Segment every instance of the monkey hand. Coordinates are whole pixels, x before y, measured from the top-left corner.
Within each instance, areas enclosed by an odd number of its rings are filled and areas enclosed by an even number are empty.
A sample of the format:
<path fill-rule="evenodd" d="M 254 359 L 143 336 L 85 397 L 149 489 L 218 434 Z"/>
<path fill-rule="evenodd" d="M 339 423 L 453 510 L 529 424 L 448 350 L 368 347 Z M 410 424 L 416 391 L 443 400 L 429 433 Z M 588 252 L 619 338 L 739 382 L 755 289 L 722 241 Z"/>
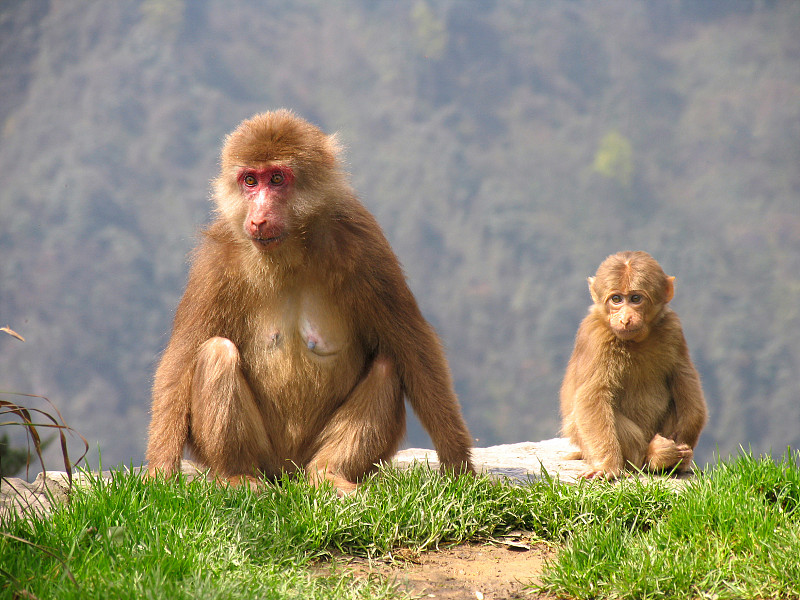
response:
<path fill-rule="evenodd" d="M 238 474 L 240 475 L 225 476 L 219 475 L 214 478 L 216 482 L 225 484 L 226 483 L 232 487 L 238 488 L 239 487 L 247 487 L 253 491 L 257 491 L 263 487 L 264 483 L 262 480 L 254 476 L 250 475 Z"/>
<path fill-rule="evenodd" d="M 149 480 L 163 478 L 165 479 L 174 476 L 178 471 L 175 467 L 150 463 L 147 468 L 141 471 L 143 479 Z"/>
<path fill-rule="evenodd" d="M 591 467 L 580 474 L 580 478 L 593 480 L 596 479 L 610 481 L 617 479 L 621 473 L 621 469 L 617 468 L 609 468 L 611 467 L 599 468 Z"/>
<path fill-rule="evenodd" d="M 308 467 L 307 472 L 308 479 L 310 484 L 315 487 L 319 487 L 327 483 L 332 484 L 336 490 L 338 498 L 344 497 L 353 494 L 358 488 L 358 484 L 352 482 L 338 474 L 327 469 L 312 468 Z"/>
<path fill-rule="evenodd" d="M 439 469 L 441 474 L 445 475 L 458 476 L 463 474 L 476 475 L 475 469 L 470 460 L 469 462 L 453 463 L 441 463 Z"/>
<path fill-rule="evenodd" d="M 665 471 L 675 469 L 679 471 L 685 470 L 690 467 L 693 457 L 693 450 L 688 444 L 682 443 L 676 443 L 673 439 L 664 437 L 657 433 L 649 444 L 647 451 L 647 459 L 646 464 L 649 469 L 655 471 Z"/>

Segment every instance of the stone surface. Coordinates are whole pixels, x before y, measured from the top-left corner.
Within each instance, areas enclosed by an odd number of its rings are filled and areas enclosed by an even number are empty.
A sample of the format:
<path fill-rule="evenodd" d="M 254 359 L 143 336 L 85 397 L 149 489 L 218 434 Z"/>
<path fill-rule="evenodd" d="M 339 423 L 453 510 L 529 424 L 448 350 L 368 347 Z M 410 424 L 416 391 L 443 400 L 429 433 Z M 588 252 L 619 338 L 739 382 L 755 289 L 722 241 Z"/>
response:
<path fill-rule="evenodd" d="M 9 512 L 24 513 L 39 516 L 45 516 L 49 514 L 54 503 L 63 503 L 68 499 L 69 483 L 66 473 L 62 472 L 49 472 L 39 474 L 33 482 L 27 482 L 18 478 L 3 478 L 0 482 L 0 518 Z M 77 485 L 78 475 L 73 478 L 73 483 Z"/>
<path fill-rule="evenodd" d="M 575 482 L 585 467 L 584 462 L 579 460 L 568 460 L 567 455 L 576 449 L 562 437 L 538 442 L 524 442 L 473 449 L 473 461 L 478 471 L 499 479 L 506 479 L 512 482 L 524 482 L 542 477 L 542 468 L 550 475 L 563 481 Z M 53 503 L 65 502 L 68 498 L 69 484 L 66 472 L 49 472 L 45 475 L 41 474 L 31 483 L 15 478 L 3 479 L 0 483 L 0 519 L 7 511 L 24 512 L 45 516 L 50 513 Z M 435 450 L 412 448 L 398 452 L 392 463 L 401 468 L 406 468 L 416 462 L 427 463 L 431 468 L 438 469 L 438 460 Z M 182 464 L 182 472 L 190 477 L 204 476 L 204 471 L 186 459 Z M 93 474 L 76 473 L 73 477 L 73 485 L 86 486 Z M 678 486 L 691 474 L 660 479 L 666 479 L 672 484 Z M 101 477 L 110 477 L 110 472 L 102 472 Z"/>
<path fill-rule="evenodd" d="M 578 481 L 580 475 L 586 468 L 585 461 L 568 459 L 568 455 L 578 450 L 565 438 L 555 438 L 538 442 L 524 442 L 473 449 L 472 453 L 474 465 L 478 471 L 499 479 L 507 479 L 513 482 L 525 482 L 541 478 L 544 470 L 548 474 L 562 481 L 573 483 Z M 415 462 L 427 463 L 433 468 L 438 468 L 439 464 L 435 450 L 412 448 L 398 452 L 392 462 L 403 469 Z M 675 476 L 662 476 L 640 475 L 638 479 L 645 480 L 651 478 L 668 481 L 671 485 L 679 486 L 693 475 L 690 472 Z"/>
<path fill-rule="evenodd" d="M 473 463 L 478 471 L 499 478 L 506 478 L 516 482 L 523 482 L 541 477 L 543 468 L 547 473 L 564 481 L 575 481 L 585 467 L 581 460 L 566 460 L 567 455 L 577 449 L 566 439 L 557 438 L 538 442 L 524 442 L 472 449 Z M 399 452 L 393 460 L 393 464 L 403 468 L 415 462 L 427 463 L 433 468 L 438 468 L 439 464 L 435 450 L 411 448 Z"/>
<path fill-rule="evenodd" d="M 11 511 L 21 514 L 25 513 L 38 516 L 46 516 L 50 514 L 54 505 L 68 501 L 70 489 L 69 477 L 65 471 L 49 471 L 45 473 L 40 473 L 32 483 L 18 478 L 3 478 L 0 482 L 0 519 Z M 79 487 L 87 486 L 98 474 L 75 471 L 72 477 L 72 485 Z M 191 478 L 204 475 L 192 462 L 187 460 L 182 463 L 182 472 Z M 105 479 L 111 479 L 111 471 L 104 471 L 98 475 Z M 142 468 L 135 468 L 134 472 L 139 472 Z"/>

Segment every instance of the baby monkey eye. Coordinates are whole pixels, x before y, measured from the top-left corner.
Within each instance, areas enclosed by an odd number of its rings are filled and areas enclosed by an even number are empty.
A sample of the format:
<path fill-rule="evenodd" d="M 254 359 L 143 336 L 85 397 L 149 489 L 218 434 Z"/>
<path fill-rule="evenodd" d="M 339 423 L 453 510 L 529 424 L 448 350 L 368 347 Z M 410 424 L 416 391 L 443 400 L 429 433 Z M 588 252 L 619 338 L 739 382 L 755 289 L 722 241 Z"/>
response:
<path fill-rule="evenodd" d="M 622 296 L 618 294 L 615 294 L 610 297 L 611 302 L 614 304 L 619 304 L 623 302 L 623 300 Z"/>
<path fill-rule="evenodd" d="M 257 183 L 257 179 L 254 175 L 250 174 L 249 174 L 244 177 L 243 181 L 246 186 L 251 187 L 255 186 Z"/>
<path fill-rule="evenodd" d="M 641 303 L 643 299 L 642 295 L 637 294 L 633 294 L 630 299 L 630 302 L 634 304 L 639 304 Z"/>
<path fill-rule="evenodd" d="M 270 182 L 274 185 L 279 185 L 283 183 L 285 179 L 285 177 L 282 173 L 278 172 L 276 172 L 271 175 Z"/>

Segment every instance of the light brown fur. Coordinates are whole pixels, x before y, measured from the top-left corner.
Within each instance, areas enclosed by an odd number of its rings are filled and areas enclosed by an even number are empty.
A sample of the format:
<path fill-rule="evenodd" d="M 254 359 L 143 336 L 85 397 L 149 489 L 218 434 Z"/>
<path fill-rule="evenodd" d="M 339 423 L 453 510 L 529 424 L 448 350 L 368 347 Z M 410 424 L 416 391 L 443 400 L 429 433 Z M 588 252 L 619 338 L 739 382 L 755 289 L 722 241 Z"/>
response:
<path fill-rule="evenodd" d="M 391 458 L 405 433 L 405 396 L 432 438 L 444 469 L 471 472 L 470 436 L 464 423 L 440 341 L 419 310 L 397 260 L 373 216 L 360 204 L 339 167 L 336 140 L 287 111 L 259 114 L 241 124 L 226 140 L 214 196 L 218 213 L 195 252 L 186 290 L 177 310 L 171 338 L 156 372 L 147 455 L 150 474 L 176 472 L 185 446 L 216 475 L 236 483 L 303 467 L 313 484 L 327 479 L 346 492 L 379 462 Z M 278 188 L 264 183 L 262 196 L 249 195 L 241 177 L 252 169 L 260 177 L 281 168 L 287 179 Z"/>
<path fill-rule="evenodd" d="M 623 252 L 608 257 L 600 266 L 595 277 L 589 278 L 589 286 L 594 302 L 577 333 L 574 350 L 567 368 L 560 395 L 563 431 L 580 449 L 580 455 L 588 464 L 584 477 L 616 478 L 627 467 L 652 470 L 686 469 L 691 465 L 694 449 L 707 418 L 707 411 L 699 376 L 691 360 L 678 316 L 667 305 L 673 295 L 673 278 L 666 276 L 658 263 L 646 252 Z"/>

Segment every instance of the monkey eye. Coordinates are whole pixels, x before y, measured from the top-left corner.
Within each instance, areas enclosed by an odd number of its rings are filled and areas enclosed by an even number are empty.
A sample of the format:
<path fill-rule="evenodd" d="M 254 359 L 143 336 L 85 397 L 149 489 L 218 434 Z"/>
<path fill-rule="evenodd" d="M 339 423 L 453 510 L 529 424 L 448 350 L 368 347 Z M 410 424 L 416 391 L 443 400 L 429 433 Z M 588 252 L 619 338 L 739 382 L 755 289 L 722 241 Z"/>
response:
<path fill-rule="evenodd" d="M 610 298 L 611 302 L 616 305 L 617 304 L 621 304 L 623 301 L 623 297 L 619 294 L 613 294 Z"/>
<path fill-rule="evenodd" d="M 274 185 L 280 185 L 284 182 L 285 178 L 285 176 L 280 172 L 277 172 L 273 173 L 270 179 L 270 183 Z"/>
<path fill-rule="evenodd" d="M 630 299 L 631 304 L 639 304 L 641 303 L 643 299 L 642 295 L 638 294 L 633 294 Z"/>
<path fill-rule="evenodd" d="M 243 179 L 244 184 L 249 187 L 253 187 L 258 184 L 257 183 L 257 178 L 252 174 L 247 174 Z"/>

